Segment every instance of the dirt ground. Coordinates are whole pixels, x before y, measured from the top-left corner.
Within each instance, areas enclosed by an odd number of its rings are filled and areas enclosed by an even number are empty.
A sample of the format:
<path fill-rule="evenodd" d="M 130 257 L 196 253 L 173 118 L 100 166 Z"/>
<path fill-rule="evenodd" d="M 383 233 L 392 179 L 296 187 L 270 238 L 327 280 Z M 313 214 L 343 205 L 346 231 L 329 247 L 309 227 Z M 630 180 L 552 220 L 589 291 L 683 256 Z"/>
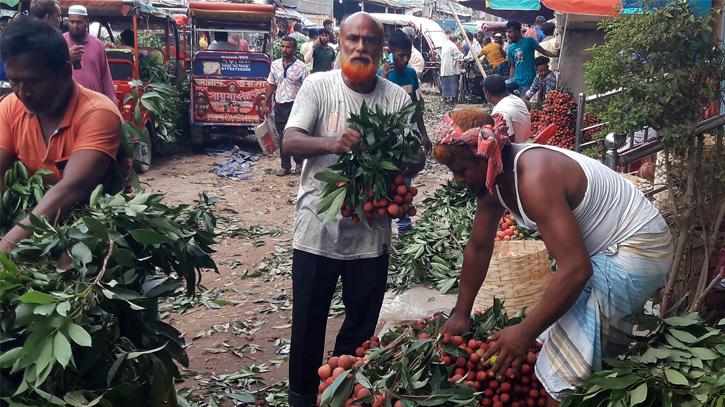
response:
<path fill-rule="evenodd" d="M 179 330 L 186 341 L 190 364 L 184 375 L 187 379 L 176 387 L 190 389 L 193 397 L 212 391 L 235 391 L 226 386 L 233 381 L 226 375 L 242 372 L 237 391 L 251 383 L 253 388 L 275 384 L 287 379 L 286 344 L 290 339 L 292 292 L 289 264 L 292 257 L 277 254 L 290 251 L 296 198 L 300 178 L 294 175 L 282 177 L 273 175 L 279 167 L 278 155 L 263 156 L 254 138 L 237 142 L 241 149 L 258 155 L 259 160 L 251 166 L 252 179 L 240 181 L 220 177 L 210 172 L 214 163 L 227 160 L 202 154 L 193 154 L 190 149 L 178 148 L 171 155 L 154 158 L 152 170 L 140 177 L 147 190 L 166 194 L 167 205 L 190 204 L 203 192 L 208 196 L 222 198 L 216 205 L 220 219 L 217 230 L 220 234 L 213 256 L 220 273 L 204 272 L 201 283 L 207 290 L 200 295 L 197 302 L 184 310 L 182 304 L 191 302 L 181 297 L 167 299 L 161 307 L 165 320 Z M 412 182 L 423 194 L 431 193 L 450 177 L 446 170 L 429 159 L 429 166 Z M 426 97 L 428 113 L 426 119 L 428 131 L 432 138 L 444 111 L 450 110 L 433 97 Z M 343 318 L 330 318 L 328 324 L 325 349 L 331 349 Z M 260 225 L 265 228 L 249 238 L 239 236 L 239 230 Z M 233 405 L 228 397 L 221 404 Z M 423 200 L 424 195 L 419 195 L 417 201 Z"/>

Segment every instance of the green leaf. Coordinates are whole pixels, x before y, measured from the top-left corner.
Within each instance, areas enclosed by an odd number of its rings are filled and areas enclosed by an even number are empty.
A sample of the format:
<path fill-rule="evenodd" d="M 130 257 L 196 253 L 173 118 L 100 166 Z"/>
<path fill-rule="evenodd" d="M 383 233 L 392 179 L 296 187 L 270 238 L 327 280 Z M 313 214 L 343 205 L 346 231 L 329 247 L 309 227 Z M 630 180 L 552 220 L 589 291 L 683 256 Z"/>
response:
<path fill-rule="evenodd" d="M 128 354 L 124 353 L 117 357 L 117 358 L 111 366 L 108 373 L 106 381 L 107 382 L 107 386 L 110 387 L 114 377 L 118 369 Z"/>
<path fill-rule="evenodd" d="M 693 354 L 697 357 L 703 360 L 713 360 L 718 358 L 718 355 L 714 352 L 709 349 L 700 347 L 695 347 L 690 349 Z"/>
<path fill-rule="evenodd" d="M 315 174 L 314 177 L 316 179 L 325 182 L 329 184 L 337 184 L 341 182 L 349 182 L 349 179 L 335 172 L 322 171 Z"/>
<path fill-rule="evenodd" d="M 665 368 L 665 375 L 667 379 L 670 383 L 678 385 L 689 386 L 689 382 L 686 377 L 679 372 L 670 368 Z"/>
<path fill-rule="evenodd" d="M 21 345 L 20 347 L 13 348 L 4 352 L 0 356 L 0 368 L 8 368 L 12 366 L 15 362 L 16 358 L 22 349 Z"/>
<path fill-rule="evenodd" d="M 53 354 L 57 361 L 65 368 L 70 360 L 72 353 L 70 344 L 64 334 L 60 332 L 57 332 L 54 337 L 53 344 Z"/>
<path fill-rule="evenodd" d="M 345 199 L 345 193 L 338 193 L 334 200 L 330 206 L 324 219 L 322 224 L 325 224 L 331 221 L 339 214 Z M 344 189 L 340 189 L 340 191 L 344 191 Z"/>
<path fill-rule="evenodd" d="M 145 229 L 137 229 L 130 232 L 131 236 L 138 242 L 145 245 L 155 245 L 163 243 L 169 243 L 174 242 L 168 237 L 160 234 L 154 231 Z"/>
<path fill-rule="evenodd" d="M 639 380 L 639 377 L 634 375 L 629 375 L 623 377 L 607 378 L 602 380 L 598 383 L 602 388 L 614 390 L 617 389 L 622 389 L 626 388 L 630 386 Z"/>
<path fill-rule="evenodd" d="M 134 359 L 141 355 L 154 353 L 159 351 L 165 348 L 166 344 L 154 349 L 143 351 L 141 351 L 129 352 L 127 356 L 128 359 Z"/>
<path fill-rule="evenodd" d="M 19 299 L 21 302 L 28 303 L 43 304 L 47 304 L 55 302 L 55 301 L 51 295 L 37 291 L 29 291 L 21 296 Z"/>
<path fill-rule="evenodd" d="M 636 388 L 630 392 L 630 406 L 634 406 L 645 401 L 647 397 L 647 382 L 641 384 Z"/>
<path fill-rule="evenodd" d="M 74 245 L 71 249 L 71 256 L 79 261 L 84 265 L 89 264 L 92 260 L 92 253 L 90 249 L 85 243 L 79 242 Z"/>
<path fill-rule="evenodd" d="M 61 316 L 66 316 L 71 307 L 70 303 L 68 301 L 64 301 L 62 302 L 61 302 L 57 305 L 56 310 Z"/>
<path fill-rule="evenodd" d="M 685 327 L 685 326 L 696 325 L 700 322 L 697 321 L 699 320 L 682 317 L 673 317 L 669 318 L 663 320 L 667 325 Z"/>
<path fill-rule="evenodd" d="M 86 330 L 80 326 L 70 321 L 67 326 L 68 333 L 72 340 L 76 343 L 81 346 L 89 347 L 93 344 L 90 336 Z"/>
<path fill-rule="evenodd" d="M 695 343 L 698 341 L 696 337 L 688 332 L 674 329 L 670 329 L 669 332 L 677 339 L 685 343 L 690 344 Z"/>
<path fill-rule="evenodd" d="M 83 217 L 82 219 L 83 223 L 87 226 L 89 230 L 97 236 L 104 241 L 108 241 L 108 232 L 105 226 L 101 222 L 94 218 L 90 217 Z"/>

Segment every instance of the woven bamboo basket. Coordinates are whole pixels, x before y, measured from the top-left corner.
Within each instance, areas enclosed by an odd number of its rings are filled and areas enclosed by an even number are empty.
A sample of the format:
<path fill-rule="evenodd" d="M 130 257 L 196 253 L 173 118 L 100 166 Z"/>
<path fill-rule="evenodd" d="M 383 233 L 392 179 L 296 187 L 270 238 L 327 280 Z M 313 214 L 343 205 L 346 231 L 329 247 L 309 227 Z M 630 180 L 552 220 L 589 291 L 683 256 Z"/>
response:
<path fill-rule="evenodd" d="M 644 179 L 632 174 L 620 173 L 622 177 L 634 184 L 637 189 L 643 193 L 650 192 L 653 188 L 653 183 L 649 182 L 648 180 Z"/>
<path fill-rule="evenodd" d="M 534 308 L 541 299 L 552 277 L 551 265 L 548 252 L 544 243 L 539 240 L 516 240 L 496 243 L 494 249 L 485 282 L 480 289 L 474 302 L 474 309 L 483 310 L 492 306 L 494 297 L 505 301 L 505 306 L 511 315 L 523 307 Z"/>

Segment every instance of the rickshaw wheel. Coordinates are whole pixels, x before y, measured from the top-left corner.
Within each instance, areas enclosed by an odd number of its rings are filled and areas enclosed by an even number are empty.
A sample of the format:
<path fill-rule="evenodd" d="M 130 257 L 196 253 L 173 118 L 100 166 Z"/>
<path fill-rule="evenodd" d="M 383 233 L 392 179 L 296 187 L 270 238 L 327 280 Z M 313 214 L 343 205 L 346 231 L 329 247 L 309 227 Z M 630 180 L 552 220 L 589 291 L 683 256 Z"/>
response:
<path fill-rule="evenodd" d="M 141 174 L 148 172 L 151 166 L 152 154 L 152 145 L 139 141 L 134 144 L 133 155 L 133 163 L 135 172 Z M 149 127 L 144 126 L 143 133 L 146 139 L 151 143 L 151 133 L 148 128 Z"/>

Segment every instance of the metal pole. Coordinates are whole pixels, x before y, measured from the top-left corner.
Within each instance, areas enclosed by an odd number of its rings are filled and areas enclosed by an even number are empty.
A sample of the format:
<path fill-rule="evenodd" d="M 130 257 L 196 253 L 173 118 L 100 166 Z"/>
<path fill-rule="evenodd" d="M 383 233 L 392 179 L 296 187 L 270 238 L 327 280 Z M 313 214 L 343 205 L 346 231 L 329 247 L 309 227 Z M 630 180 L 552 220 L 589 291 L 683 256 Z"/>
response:
<path fill-rule="evenodd" d="M 578 96 L 577 109 L 577 114 L 575 136 L 575 151 L 579 153 L 581 152 L 581 145 L 583 137 L 582 131 L 585 111 L 586 101 L 586 97 L 584 93 L 580 93 Z"/>
<path fill-rule="evenodd" d="M 560 65 L 562 58 L 561 51 L 563 48 L 567 30 L 568 26 L 569 13 L 567 13 L 565 21 L 565 24 L 562 36 L 562 40 L 559 49 L 560 47 L 560 53 L 557 62 L 557 73 L 561 72 L 560 71 Z"/>
<path fill-rule="evenodd" d="M 472 46 L 468 38 L 465 34 L 466 32 L 458 17 L 456 12 L 452 4 L 451 0 L 447 0 L 447 3 L 456 22 L 458 27 L 461 31 L 463 35 L 465 41 L 469 47 L 469 49 L 472 49 Z M 474 60 L 483 77 L 486 78 L 487 76 L 483 67 L 480 61 L 477 56 L 474 56 Z"/>

